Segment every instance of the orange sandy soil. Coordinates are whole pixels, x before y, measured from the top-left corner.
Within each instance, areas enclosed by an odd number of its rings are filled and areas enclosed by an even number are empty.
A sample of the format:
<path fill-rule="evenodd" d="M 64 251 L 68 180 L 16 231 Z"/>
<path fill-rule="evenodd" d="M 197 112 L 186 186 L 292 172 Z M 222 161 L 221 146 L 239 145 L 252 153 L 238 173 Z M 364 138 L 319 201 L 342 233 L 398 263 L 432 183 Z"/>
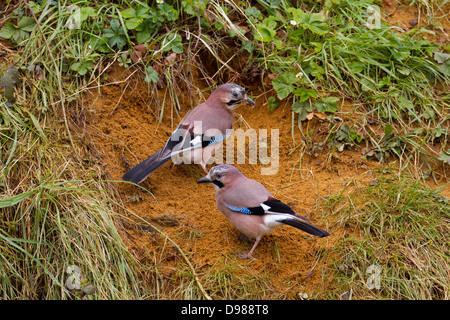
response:
<path fill-rule="evenodd" d="M 337 229 L 333 222 L 314 209 L 319 198 L 337 192 L 353 181 L 366 183 L 379 175 L 371 170 L 381 165 L 376 162 L 362 160 L 360 151 L 347 150 L 328 162 L 326 158 L 327 152 L 315 157 L 304 153 L 301 174 L 299 169 L 300 147 L 295 149 L 291 133 L 291 111 L 289 105 L 281 106 L 272 114 L 263 103 L 266 98 L 262 95 L 257 98 L 258 88 L 248 88 L 255 98 L 257 105 L 253 108 L 243 105 L 237 109 L 235 128 L 280 129 L 280 166 L 277 174 L 260 176 L 261 164 L 253 165 L 249 164 L 235 165 L 248 177 L 261 181 L 273 195 L 291 206 L 299 213 L 309 218 L 316 225 L 330 232 L 330 236 L 322 239 L 314 238 L 292 227 L 284 226 L 265 236 L 253 254 L 256 260 L 244 260 L 237 258 L 236 253 L 250 250 L 252 243 L 241 239 L 238 232 L 216 208 L 213 187 L 195 183 L 204 174 L 199 165 L 187 165 L 173 166 L 170 161 L 156 171 L 141 184 L 154 195 L 137 187 L 124 183 L 115 184 L 125 207 L 158 227 L 181 247 L 200 274 L 210 268 L 225 269 L 228 265 L 236 263 L 244 268 L 249 274 L 270 277 L 274 296 L 295 298 L 299 292 L 316 293 L 324 289 L 326 273 L 325 267 L 314 258 L 322 250 L 331 246 L 339 239 L 346 236 L 346 231 Z M 145 82 L 115 66 L 111 68 L 108 79 L 111 85 L 103 86 L 100 91 L 94 90 L 84 96 L 83 106 L 87 112 L 85 132 L 100 153 L 101 162 L 110 179 L 119 180 L 129 167 L 135 165 L 161 148 L 179 121 L 172 121 L 171 114 L 167 109 L 160 125 L 154 107 L 146 101 L 151 100 Z M 183 263 L 182 259 L 172 247 L 157 234 L 149 230 L 142 221 L 135 225 L 124 222 L 128 246 L 140 257 L 159 265 L 174 266 L 174 260 Z M 328 124 L 317 118 L 304 124 L 304 133 L 312 128 L 314 138 L 318 141 L 323 141 L 328 133 Z M 185 89 L 185 94 L 179 95 L 183 109 L 180 116 L 189 110 L 190 95 Z M 300 144 L 301 138 L 296 119 L 294 129 L 296 143 Z M 199 103 L 204 100 L 194 94 L 193 100 Z M 166 277 L 177 277 L 168 268 Z M 280 256 L 276 255 L 276 246 Z"/>
<path fill-rule="evenodd" d="M 434 5 L 432 9 L 434 12 L 434 19 L 431 21 L 428 16 L 426 7 L 418 5 L 410 5 L 404 1 L 388 0 L 382 0 L 382 8 L 383 16 L 389 24 L 400 27 L 406 31 L 409 31 L 415 28 L 423 28 L 432 32 L 430 33 L 426 32 L 422 33 L 423 37 L 438 44 L 443 47 L 450 44 L 450 3 L 445 3 L 439 10 L 439 4 L 445 1 L 436 1 L 437 4 Z"/>
<path fill-rule="evenodd" d="M 326 251 L 350 232 L 341 228 L 316 205 L 320 198 L 343 190 L 366 185 L 380 174 L 373 169 L 383 167 L 379 163 L 361 159 L 361 145 L 338 154 L 329 161 L 327 151 L 321 152 L 316 156 L 302 152 L 301 137 L 296 118 L 294 125 L 294 143 L 292 138 L 290 105 L 282 105 L 273 112 L 269 112 L 265 103 L 267 97 L 258 86 L 245 86 L 256 102 L 253 108 L 243 105 L 236 110 L 235 128 L 269 129 L 280 129 L 280 166 L 277 174 L 266 176 L 260 175 L 261 163 L 236 165 L 244 174 L 263 183 L 273 195 L 294 208 L 298 213 L 307 217 L 316 225 L 330 232 L 330 236 L 322 239 L 314 238 L 292 227 L 284 226 L 265 236 L 254 253 L 255 260 L 243 260 L 236 257 L 237 252 L 248 252 L 253 244 L 240 238 L 239 233 L 216 208 L 213 187 L 195 183 L 204 174 L 199 165 L 187 165 L 173 166 L 170 161 L 153 173 L 142 185 L 153 194 L 124 182 L 114 184 L 124 206 L 160 229 L 181 247 L 198 273 L 201 283 L 212 270 L 225 270 L 231 266 L 238 268 L 240 274 L 267 279 L 270 287 L 262 297 L 296 299 L 300 292 L 307 292 L 311 298 L 325 291 L 329 282 L 330 266 Z M 177 115 L 167 95 L 162 121 L 159 122 L 159 108 L 139 73 L 132 74 L 115 65 L 108 70 L 106 85 L 85 94 L 82 101 L 85 114 L 82 133 L 87 141 L 92 142 L 98 153 L 98 160 L 108 174 L 108 179 L 119 180 L 127 170 L 157 151 L 162 147 L 184 114 L 192 107 L 204 101 L 210 92 L 206 85 L 199 85 L 204 91 L 199 91 L 180 86 L 183 93 L 178 95 L 182 109 Z M 129 248 L 143 263 L 158 266 L 162 279 L 178 279 L 177 269 L 184 265 L 183 269 L 189 272 L 180 254 L 171 244 L 141 221 L 133 218 L 135 223 L 123 220 L 125 242 Z M 304 134 L 312 129 L 314 141 L 323 141 L 328 133 L 328 122 L 315 118 L 302 124 Z M 161 88 L 159 99 L 162 104 L 165 88 Z M 303 154 L 300 171 L 299 161 Z"/>

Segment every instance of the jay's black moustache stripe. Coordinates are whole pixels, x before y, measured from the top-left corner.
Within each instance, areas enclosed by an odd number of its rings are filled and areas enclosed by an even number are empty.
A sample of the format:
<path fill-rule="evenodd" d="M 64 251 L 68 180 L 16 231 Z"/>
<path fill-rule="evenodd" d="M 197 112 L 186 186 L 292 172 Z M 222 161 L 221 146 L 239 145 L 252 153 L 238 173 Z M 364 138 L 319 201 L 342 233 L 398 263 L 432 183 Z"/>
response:
<path fill-rule="evenodd" d="M 224 186 L 225 185 L 221 182 L 217 180 L 212 180 L 211 182 L 220 188 L 223 188 Z"/>
<path fill-rule="evenodd" d="M 231 100 L 226 104 L 229 106 L 234 105 L 241 102 L 241 100 Z"/>

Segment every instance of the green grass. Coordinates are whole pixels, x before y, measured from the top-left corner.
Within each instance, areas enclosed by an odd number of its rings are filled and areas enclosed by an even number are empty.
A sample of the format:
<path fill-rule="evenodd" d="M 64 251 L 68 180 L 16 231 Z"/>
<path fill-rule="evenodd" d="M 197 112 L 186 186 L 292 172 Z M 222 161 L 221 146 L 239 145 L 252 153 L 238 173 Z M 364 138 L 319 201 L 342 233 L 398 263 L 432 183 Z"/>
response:
<path fill-rule="evenodd" d="M 336 221 L 336 227 L 345 229 L 348 235 L 340 240 L 328 253 L 333 259 L 332 271 L 334 280 L 328 293 L 331 298 L 338 299 L 351 290 L 353 299 L 436 299 L 445 300 L 449 298 L 450 279 L 449 268 L 449 225 L 450 211 L 449 200 L 427 186 L 407 176 L 382 175 L 370 186 L 357 188 L 348 194 L 339 194 L 327 197 L 325 203 L 330 209 L 328 217 Z M 367 282 L 372 283 L 369 278 L 373 271 L 366 273 L 370 265 L 378 266 L 380 271 L 380 288 L 369 288 Z"/>
<path fill-rule="evenodd" d="M 448 150 L 449 84 L 448 51 L 420 37 L 420 32 L 405 32 L 382 22 L 379 29 L 367 29 L 368 8 L 376 1 L 302 1 L 301 10 L 293 9 L 290 1 L 242 1 L 238 3 L 201 0 L 166 1 L 160 5 L 145 6 L 139 1 L 100 2 L 92 0 L 67 2 L 11 1 L 5 12 L 5 23 L 0 31 L 0 37 L 12 40 L 13 48 L 2 62 L 2 85 L 4 94 L 0 102 L 0 297 L 4 299 L 103 299 L 182 298 L 251 299 L 275 297 L 269 285 L 270 280 L 247 274 L 233 263 L 205 274 L 195 268 L 176 242 L 159 231 L 162 240 L 171 242 L 182 258 L 176 269 L 177 279 L 164 279 L 157 263 L 143 265 L 125 246 L 120 224 L 124 219 L 141 220 L 117 201 L 114 189 L 89 149 L 77 135 L 78 120 L 84 109 L 78 98 L 86 89 L 101 87 L 108 66 L 117 63 L 142 75 L 151 91 L 164 88 L 163 100 L 155 93 L 151 102 L 160 118 L 170 113 L 175 119 L 180 106 L 177 96 L 183 85 L 202 93 L 196 86 L 199 77 L 210 87 L 232 79 L 259 85 L 269 94 L 268 107 L 275 110 L 284 99 L 293 106 L 292 130 L 297 119 L 300 131 L 308 113 L 315 112 L 327 114 L 328 132 L 324 141 L 313 141 L 310 132 L 304 132 L 305 150 L 326 152 L 331 163 L 334 154 L 349 148 L 366 147 L 366 157 L 383 162 L 398 158 L 399 171 L 411 170 L 419 176 L 434 174 L 435 167 L 448 165 L 444 152 Z M 380 178 L 375 186 L 361 189 L 349 195 L 330 196 L 328 205 L 333 208 L 330 218 L 352 234 L 330 249 L 335 269 L 327 298 L 338 298 L 351 290 L 353 299 L 448 299 L 448 201 L 418 182 L 400 174 L 399 178 Z M 381 290 L 366 289 L 367 267 L 373 264 L 381 267 Z M 82 289 L 67 289 L 72 265 L 80 268 Z M 74 29 L 66 27 L 71 17 L 70 4 L 79 5 L 81 24 Z M 429 1 L 412 1 L 420 3 L 430 20 L 443 13 Z M 132 60 L 138 44 L 145 47 L 143 59 Z M 355 106 L 347 114 L 341 110 L 343 100 Z M 179 54 L 173 63 L 165 59 L 171 54 Z M 19 72 L 5 71 L 13 63 Z"/>
<path fill-rule="evenodd" d="M 16 106 L 10 107 L 3 101 L 0 105 L 1 149 L 2 157 L 0 211 L 0 295 L 2 299 L 74 299 L 83 297 L 82 289 L 91 284 L 96 290 L 90 297 L 98 299 L 128 299 L 141 297 L 143 294 L 138 287 L 139 267 L 134 257 L 129 253 L 122 240 L 123 235 L 117 230 L 117 214 L 107 201 L 113 196 L 103 183 L 98 180 L 102 173 L 79 165 L 67 144 L 58 142 L 59 138 L 53 134 L 60 130 L 54 126 L 39 127 L 39 122 L 30 120 L 30 114 Z M 80 271 L 80 288 L 76 290 L 68 290 L 66 283 L 70 266 L 76 266 Z M 91 180 L 74 180 L 74 177 L 85 177 L 96 174 Z"/>

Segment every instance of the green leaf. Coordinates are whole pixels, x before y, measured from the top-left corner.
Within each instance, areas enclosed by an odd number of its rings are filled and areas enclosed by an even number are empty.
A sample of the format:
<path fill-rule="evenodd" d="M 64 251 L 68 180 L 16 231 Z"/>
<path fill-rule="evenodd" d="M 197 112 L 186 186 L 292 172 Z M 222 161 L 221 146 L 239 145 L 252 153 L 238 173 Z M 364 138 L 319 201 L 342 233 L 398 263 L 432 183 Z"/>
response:
<path fill-rule="evenodd" d="M 157 72 L 150 66 L 148 68 L 147 66 L 146 75 L 144 81 L 148 82 L 157 83 L 159 80 L 159 76 Z"/>
<path fill-rule="evenodd" d="M 252 43 L 248 41 L 242 40 L 242 47 L 247 51 L 250 53 L 252 53 L 254 49 L 254 47 L 253 43 Z"/>
<path fill-rule="evenodd" d="M 139 43 L 143 43 L 147 42 L 150 38 L 155 29 L 156 24 L 152 23 L 150 19 L 145 19 L 142 24 L 137 28 L 136 39 Z"/>
<path fill-rule="evenodd" d="M 172 33 L 167 36 L 164 40 L 162 45 L 163 51 L 169 51 L 171 50 L 175 53 L 183 53 L 184 49 L 183 50 L 182 40 L 181 36 L 175 33 Z"/>
<path fill-rule="evenodd" d="M 182 3 L 183 8 L 186 13 L 190 15 L 195 16 L 199 15 L 202 16 L 206 7 L 209 2 L 209 0 L 183 0 Z"/>
<path fill-rule="evenodd" d="M 273 38 L 276 34 L 275 30 L 271 29 L 264 25 L 260 24 L 256 25 L 257 30 L 255 30 L 254 36 L 257 41 L 269 42 L 273 40 Z"/>
<path fill-rule="evenodd" d="M 158 5 L 160 14 L 163 16 L 164 16 L 165 20 L 170 21 L 176 21 L 178 18 L 178 11 L 172 7 L 172 6 L 165 3 L 163 3 Z"/>
<path fill-rule="evenodd" d="M 133 30 L 137 28 L 143 21 L 143 18 L 139 17 L 134 17 L 136 18 L 131 18 L 126 20 L 125 23 L 126 28 L 129 30 Z"/>
<path fill-rule="evenodd" d="M 245 15 L 248 17 L 251 22 L 255 24 L 258 20 L 262 18 L 262 15 L 260 11 L 255 7 L 249 7 L 244 10 Z"/>
<path fill-rule="evenodd" d="M 395 136 L 394 129 L 392 125 L 389 124 L 384 127 L 384 135 L 382 139 L 383 142 L 387 141 L 391 139 Z"/>
<path fill-rule="evenodd" d="M 319 79 L 322 79 L 322 75 L 326 74 L 325 73 L 325 69 L 321 66 L 319 66 L 316 62 L 311 60 L 310 63 L 310 71 L 311 75 Z"/>
<path fill-rule="evenodd" d="M 133 8 L 130 8 L 126 9 L 120 12 L 121 16 L 126 19 L 131 18 L 135 18 L 136 16 L 136 10 Z"/>
<path fill-rule="evenodd" d="M 376 85 L 373 81 L 366 78 L 362 78 L 360 82 L 361 82 L 361 90 L 366 92 L 369 91 L 376 91 Z"/>
<path fill-rule="evenodd" d="M 424 112 L 424 118 L 428 120 L 433 119 L 435 118 L 435 114 L 432 108 L 428 107 L 425 107 Z"/>
<path fill-rule="evenodd" d="M 13 37 L 17 30 L 17 27 L 11 22 L 9 22 L 5 24 L 0 31 L 0 37 L 7 39 L 11 39 Z"/>
<path fill-rule="evenodd" d="M 33 31 L 36 26 L 36 23 L 34 19 L 33 18 L 24 16 L 24 17 L 21 18 L 18 23 L 18 27 L 23 31 L 29 32 Z"/>
<path fill-rule="evenodd" d="M 316 107 L 317 111 L 322 112 L 322 113 L 329 112 L 333 113 L 337 111 L 338 109 L 338 104 L 339 98 L 335 97 L 325 97 L 327 98 L 320 99 L 320 100 L 316 102 Z"/>
<path fill-rule="evenodd" d="M 323 43 L 317 42 L 310 42 L 310 44 L 314 46 L 314 50 L 316 53 L 320 53 L 322 51 L 323 47 Z"/>
<path fill-rule="evenodd" d="M 270 112 L 272 112 L 276 110 L 279 106 L 280 105 L 280 101 L 273 96 L 272 96 L 267 99 L 268 107 L 268 108 Z"/>
<path fill-rule="evenodd" d="M 125 42 L 124 38 L 116 36 L 115 36 L 108 39 L 108 45 L 111 47 L 117 46 L 118 49 L 122 49 L 125 44 Z"/>
<path fill-rule="evenodd" d="M 112 19 L 110 23 L 111 29 L 114 33 L 118 34 L 120 31 L 120 30 L 124 31 L 120 28 L 120 22 L 116 19 Z"/>
<path fill-rule="evenodd" d="M 408 110 L 412 110 L 414 109 L 414 105 L 413 102 L 406 97 L 402 95 L 401 95 L 397 97 L 398 101 L 398 107 L 402 110 L 406 109 Z"/>
<path fill-rule="evenodd" d="M 0 37 L 10 39 L 18 44 L 28 39 L 29 35 L 29 32 L 35 28 L 36 24 L 33 18 L 27 17 L 22 17 L 19 21 L 17 26 L 10 22 L 6 23 L 0 31 Z"/>
<path fill-rule="evenodd" d="M 308 89 L 308 90 L 304 88 L 299 88 L 294 91 L 294 95 L 299 96 L 301 102 L 308 100 L 310 97 L 317 98 L 317 94 L 315 90 L 313 89 Z"/>
<path fill-rule="evenodd" d="M 434 58 L 437 63 L 439 64 L 443 64 L 450 60 L 450 54 L 439 52 L 435 52 L 434 54 Z"/>
<path fill-rule="evenodd" d="M 80 61 L 73 63 L 70 67 L 71 70 L 75 71 L 80 75 L 84 75 L 89 71 L 91 70 L 93 66 L 93 62 L 89 60 L 84 60 L 86 61 Z"/>
<path fill-rule="evenodd" d="M 304 121 L 306 119 L 307 115 L 313 111 L 313 107 L 312 107 L 310 102 L 309 101 L 306 101 L 302 102 L 295 102 L 292 106 L 292 108 L 293 112 L 298 113 L 298 118 L 300 121 Z"/>
<path fill-rule="evenodd" d="M 97 15 L 97 11 L 95 8 L 89 7 L 82 7 L 80 10 L 80 18 L 81 22 L 85 21 L 89 17 L 93 17 Z"/>
<path fill-rule="evenodd" d="M 349 64 L 349 67 L 352 73 L 359 73 L 363 71 L 366 64 L 360 61 L 354 61 Z"/>
<path fill-rule="evenodd" d="M 278 98 L 281 100 L 285 99 L 289 94 L 293 92 L 295 88 L 293 84 L 295 84 L 297 79 L 296 78 L 295 73 L 291 71 L 289 71 L 282 74 L 272 81 L 272 84 L 274 88 L 277 93 Z"/>
<path fill-rule="evenodd" d="M 9 67 L 0 79 L 0 89 L 4 89 L 4 94 L 5 98 L 9 101 L 13 101 L 14 95 L 13 97 L 14 89 L 16 84 L 19 80 L 19 72 L 17 68 L 15 67 Z"/>
<path fill-rule="evenodd" d="M 450 164 L 450 149 L 449 149 L 446 151 L 444 150 L 440 152 L 440 155 L 438 159 L 444 161 L 442 162 L 447 162 L 445 163 Z"/>
<path fill-rule="evenodd" d="M 328 25 L 324 22 L 326 17 L 322 14 L 316 13 L 314 13 L 310 15 L 310 17 L 307 26 L 311 31 L 317 34 L 322 35 L 323 35 L 329 32 Z"/>
<path fill-rule="evenodd" d="M 273 38 L 273 42 L 275 45 L 277 49 L 281 50 L 283 47 L 283 43 L 281 39 L 277 36 L 274 36 Z"/>

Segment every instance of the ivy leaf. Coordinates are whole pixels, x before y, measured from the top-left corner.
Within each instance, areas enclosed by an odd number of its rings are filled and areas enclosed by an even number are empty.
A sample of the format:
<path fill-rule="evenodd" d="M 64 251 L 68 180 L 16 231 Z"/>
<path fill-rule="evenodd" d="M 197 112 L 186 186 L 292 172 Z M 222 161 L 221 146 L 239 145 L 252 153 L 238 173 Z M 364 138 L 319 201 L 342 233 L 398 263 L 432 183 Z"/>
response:
<path fill-rule="evenodd" d="M 293 92 L 295 88 L 294 85 L 295 84 L 297 80 L 294 72 L 290 71 L 289 71 L 282 74 L 272 81 L 272 84 L 274 88 L 277 93 L 278 98 L 281 100 L 285 99 L 289 94 Z"/>

